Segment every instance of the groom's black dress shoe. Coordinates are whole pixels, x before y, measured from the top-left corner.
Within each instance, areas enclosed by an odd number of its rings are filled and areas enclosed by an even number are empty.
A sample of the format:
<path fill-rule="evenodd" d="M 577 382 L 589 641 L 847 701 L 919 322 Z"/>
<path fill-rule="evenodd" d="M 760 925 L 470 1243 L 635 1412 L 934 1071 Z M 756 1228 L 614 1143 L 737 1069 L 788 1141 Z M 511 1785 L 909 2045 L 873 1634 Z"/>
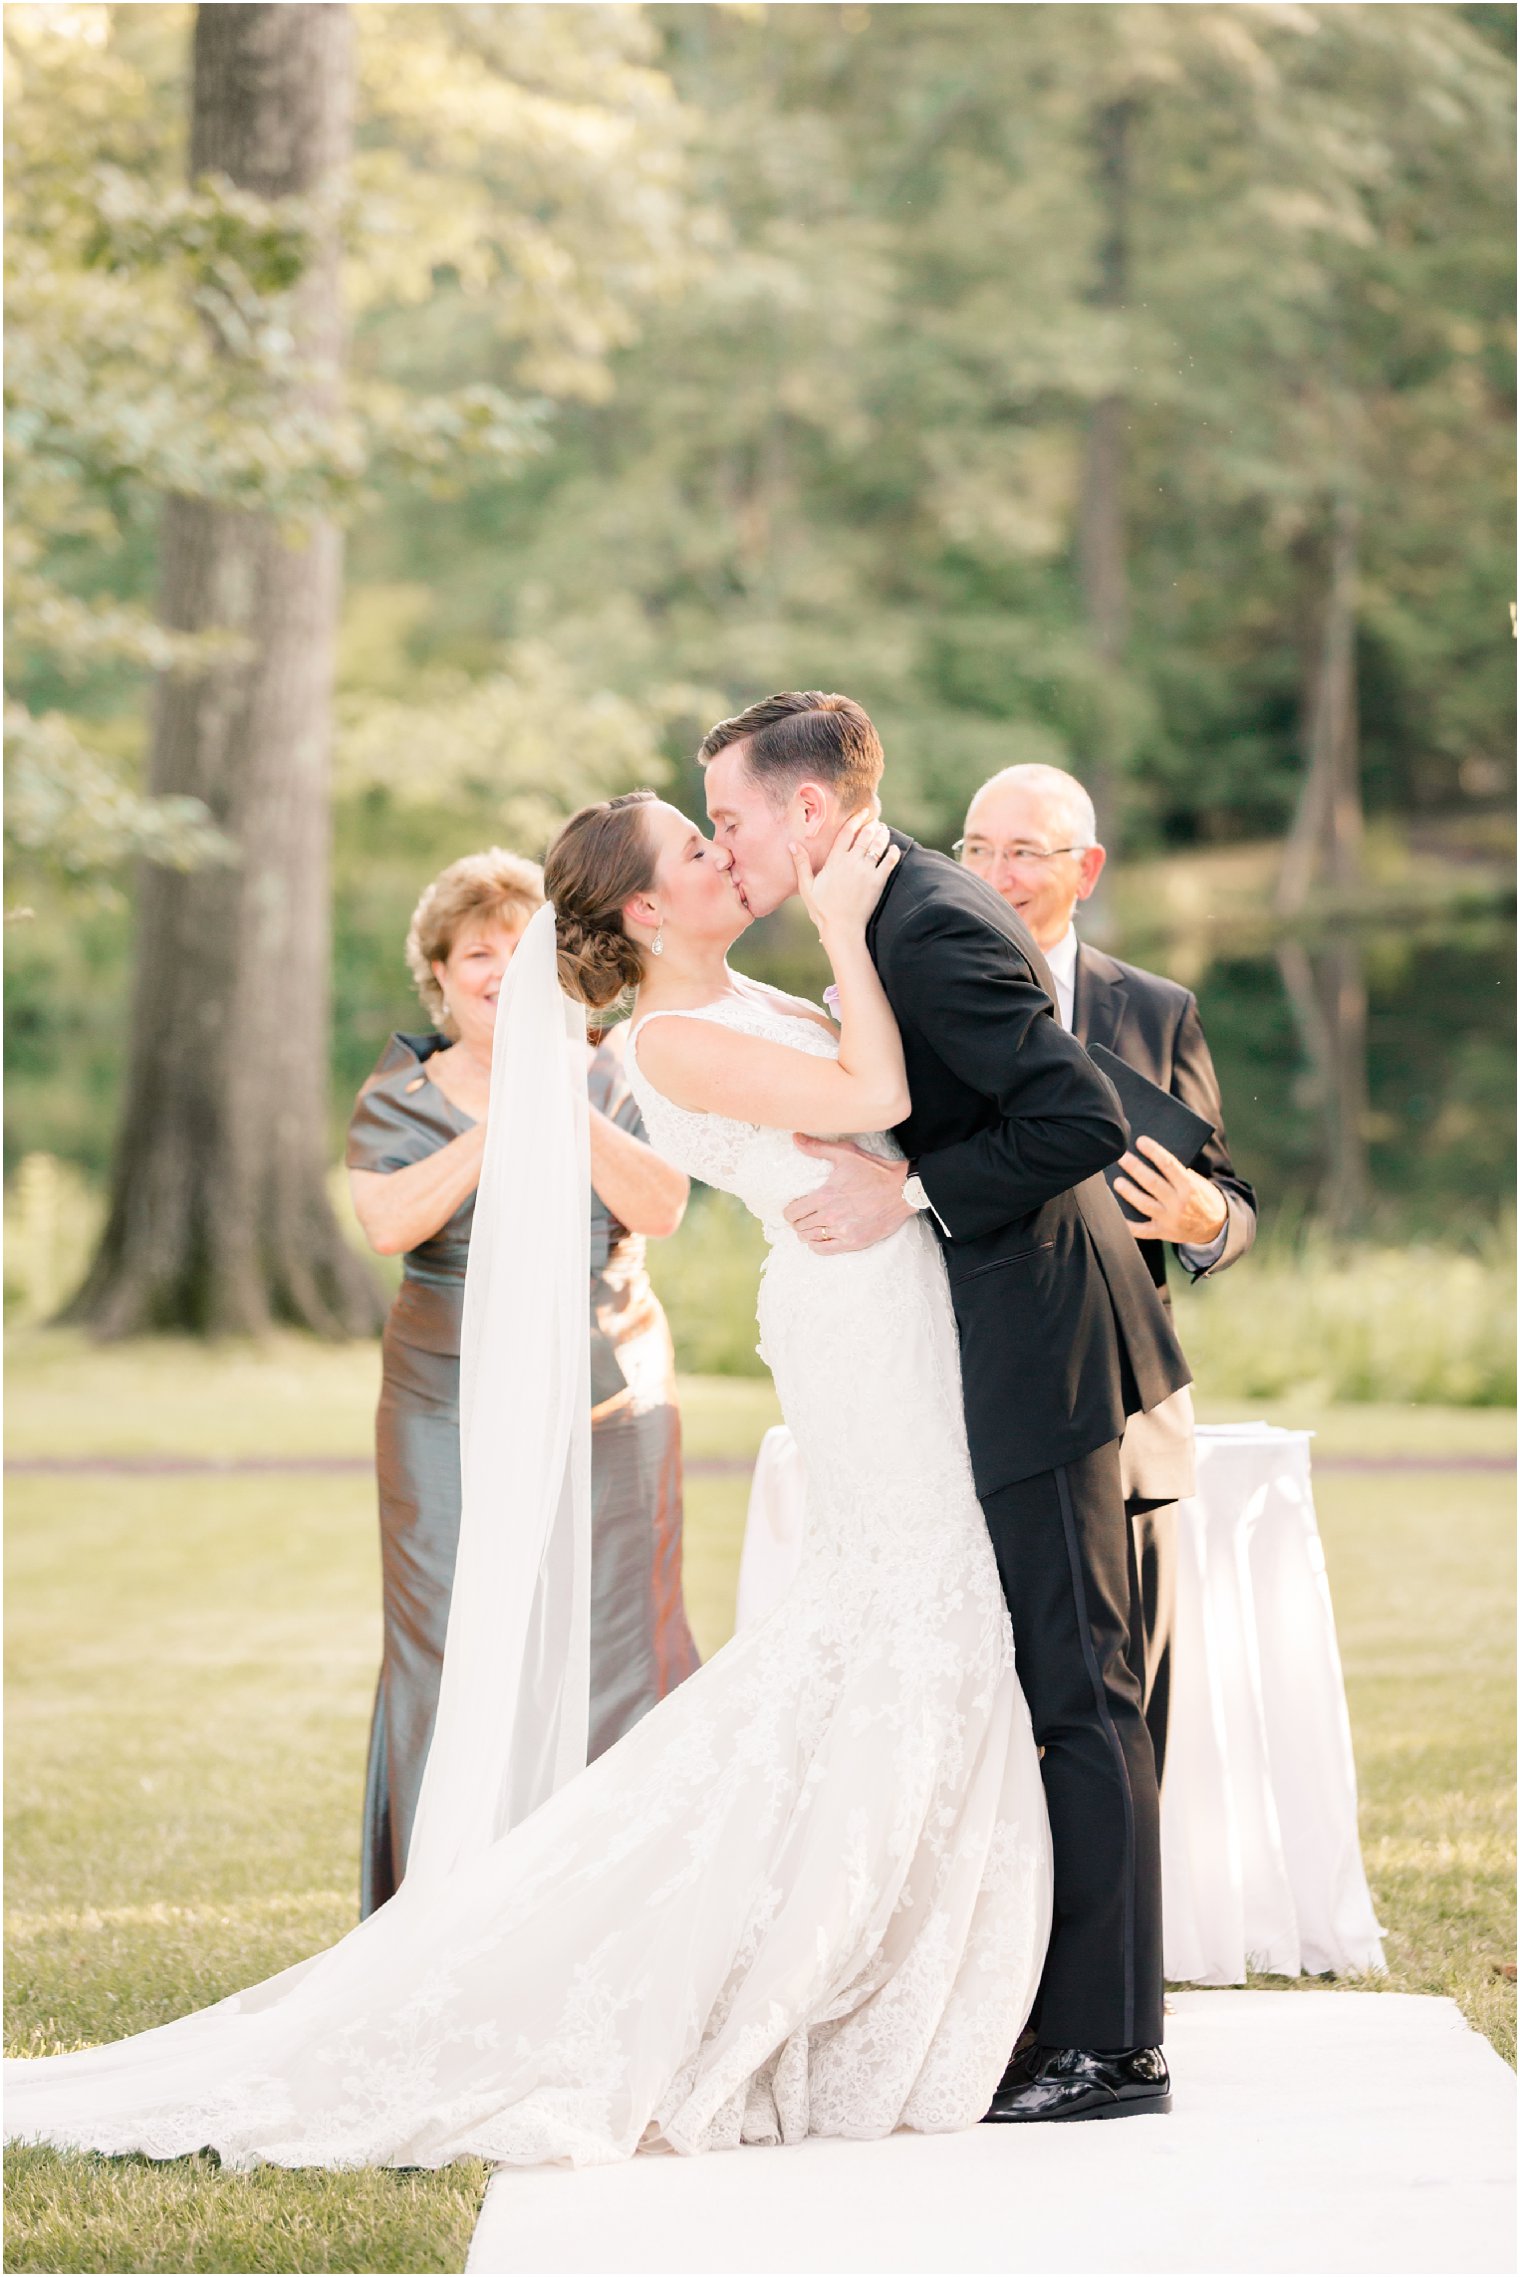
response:
<path fill-rule="evenodd" d="M 1020 2039 L 995 2092 L 994 2102 L 1028 2082 L 1032 2065 L 1040 2052 L 1032 2033 Z"/>
<path fill-rule="evenodd" d="M 1172 2099 L 1167 2065 L 1159 2047 L 1111 2053 L 1079 2049 L 1031 2047 L 1018 2052 L 1007 2069 L 983 2123 L 1020 2123 L 1051 2120 L 1104 2119 L 1170 2111 Z"/>

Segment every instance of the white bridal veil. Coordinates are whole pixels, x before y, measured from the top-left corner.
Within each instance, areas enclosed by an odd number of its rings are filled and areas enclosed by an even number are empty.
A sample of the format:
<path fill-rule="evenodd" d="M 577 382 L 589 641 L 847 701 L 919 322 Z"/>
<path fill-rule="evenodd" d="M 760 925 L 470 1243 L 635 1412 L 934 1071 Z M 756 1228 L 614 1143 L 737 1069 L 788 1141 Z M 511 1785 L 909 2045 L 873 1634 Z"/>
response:
<path fill-rule="evenodd" d="M 462 1518 L 436 1725 L 420 1793 L 404 1886 L 429 1886 L 489 1846 L 585 1765 L 589 1698 L 590 1465 L 588 1292 L 590 1175 L 585 1013 L 557 985 L 554 909 L 546 904 L 530 921 L 507 970 L 498 1004 L 485 1149 L 473 1218 L 463 1305 L 461 1372 Z"/>

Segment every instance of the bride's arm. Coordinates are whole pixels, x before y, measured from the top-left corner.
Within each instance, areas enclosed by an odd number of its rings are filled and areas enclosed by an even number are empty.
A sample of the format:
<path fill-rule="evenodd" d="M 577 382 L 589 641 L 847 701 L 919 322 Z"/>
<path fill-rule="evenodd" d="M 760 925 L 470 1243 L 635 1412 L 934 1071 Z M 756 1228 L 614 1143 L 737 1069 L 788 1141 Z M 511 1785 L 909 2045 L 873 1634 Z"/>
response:
<path fill-rule="evenodd" d="M 839 1055 L 836 1061 L 743 1034 L 706 1020 L 665 1017 L 647 1027 L 638 1043 L 639 1056 L 650 1079 L 667 1098 L 688 1109 L 812 1135 L 831 1136 L 876 1131 L 902 1121 L 910 1110 L 900 1036 L 865 943 L 865 925 L 898 856 L 882 827 L 867 814 L 846 824 L 816 879 L 807 872 L 804 856 L 795 848 L 799 892 L 817 927 L 837 983 L 840 1017 Z"/>

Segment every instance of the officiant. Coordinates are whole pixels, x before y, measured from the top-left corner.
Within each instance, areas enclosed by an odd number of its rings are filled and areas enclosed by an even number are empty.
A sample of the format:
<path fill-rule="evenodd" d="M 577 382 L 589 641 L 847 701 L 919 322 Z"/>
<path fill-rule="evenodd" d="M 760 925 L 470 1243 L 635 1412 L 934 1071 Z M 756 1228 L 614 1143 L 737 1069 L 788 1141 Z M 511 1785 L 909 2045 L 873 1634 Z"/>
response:
<path fill-rule="evenodd" d="M 1006 768 L 982 785 L 971 802 L 957 851 L 964 865 L 988 881 L 1031 930 L 1055 981 L 1058 1017 L 1087 1047 L 1102 1046 L 1209 1122 L 1213 1134 L 1186 1164 L 1146 1137 L 1122 1159 L 1114 1189 L 1134 1215 L 1133 1230 L 1158 1291 L 1169 1307 L 1167 1248 L 1193 1280 L 1222 1271 L 1242 1258 L 1255 1238 L 1257 1214 L 1254 1190 L 1234 1169 L 1226 1142 L 1218 1081 L 1193 993 L 1160 974 L 1122 962 L 1079 938 L 1075 912 L 1092 894 L 1107 860 L 1090 796 L 1075 777 L 1050 765 L 1023 764 Z M 1193 1418 L 1190 1387 L 1147 1414 L 1130 1417 L 1121 1452 L 1142 1616 L 1145 1703 L 1159 1777 L 1165 1766 L 1175 1579 L 1175 1503 L 1193 1490 Z"/>

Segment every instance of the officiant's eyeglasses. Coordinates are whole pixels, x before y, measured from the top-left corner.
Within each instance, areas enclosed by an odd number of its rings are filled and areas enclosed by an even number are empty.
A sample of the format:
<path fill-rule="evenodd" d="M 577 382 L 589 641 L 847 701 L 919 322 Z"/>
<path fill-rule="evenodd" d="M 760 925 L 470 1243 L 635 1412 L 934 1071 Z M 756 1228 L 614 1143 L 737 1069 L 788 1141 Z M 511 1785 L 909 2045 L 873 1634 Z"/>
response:
<path fill-rule="evenodd" d="M 1049 849 L 1018 843 L 998 846 L 974 836 L 961 838 L 955 842 L 952 850 L 958 860 L 969 866 L 990 865 L 1005 854 L 1012 865 L 1023 868 L 1038 868 L 1064 854 L 1081 854 L 1091 849 L 1085 846 L 1066 846 Z"/>

